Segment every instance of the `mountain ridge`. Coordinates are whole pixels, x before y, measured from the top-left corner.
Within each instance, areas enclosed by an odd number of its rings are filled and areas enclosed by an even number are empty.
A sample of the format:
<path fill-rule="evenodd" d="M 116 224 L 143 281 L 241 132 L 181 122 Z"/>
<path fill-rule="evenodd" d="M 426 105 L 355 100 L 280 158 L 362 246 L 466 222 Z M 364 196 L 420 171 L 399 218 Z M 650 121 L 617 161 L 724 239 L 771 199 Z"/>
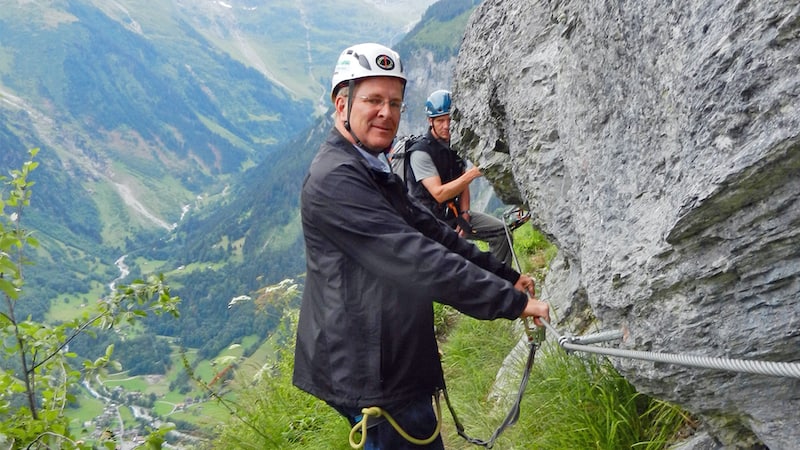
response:
<path fill-rule="evenodd" d="M 7 9 L 0 13 L 0 56 L 26 41 L 36 50 L 62 30 L 62 40 L 52 45 L 53 62 L 62 61 L 59 68 L 38 67 L 25 79 L 11 77 L 9 60 L 0 61 L 0 90 L 4 95 L 0 109 L 0 147 L 16 150 L 0 154 L 1 163 L 10 168 L 24 160 L 23 148 L 40 147 L 36 192 L 25 221 L 39 233 L 43 245 L 29 274 L 25 312 L 41 321 L 56 301 L 77 309 L 107 292 L 108 282 L 120 276 L 115 264 L 123 256 L 131 274 L 122 283 L 153 271 L 164 273 L 186 305 L 179 325 L 171 319 L 149 318 L 147 326 L 154 334 L 172 336 L 207 357 L 247 335 L 266 336 L 275 321 L 257 321 L 252 304 L 226 308 L 231 298 L 255 293 L 258 289 L 287 277 L 303 276 L 304 260 L 297 201 L 304 172 L 331 126 L 328 94 L 322 107 L 309 98 L 295 102 L 291 94 L 266 80 L 256 68 L 244 66 L 180 17 L 175 20 L 180 29 L 153 32 L 153 20 L 128 7 L 142 4 L 133 0 L 96 7 L 98 1 L 50 1 L 51 10 L 39 4 L 25 13 L 45 18 L 22 26 L 36 28 L 41 36 L 6 38 L 22 28 L 6 27 L 14 16 Z M 353 42 L 370 40 L 347 28 L 339 40 L 320 44 L 320 67 L 324 66 L 324 85 L 340 50 Z M 285 134 L 266 143 L 264 129 L 244 126 L 261 120 L 282 126 Z M 451 7 L 463 13 L 473 6 L 473 1 L 447 0 Z M 422 53 L 403 59 L 425 67 L 433 55 Z M 149 12 L 160 20 L 168 6 L 158 1 Z M 201 56 L 175 57 L 181 52 L 189 52 L 197 42 Z M 423 114 L 404 116 L 406 122 L 424 124 Z M 170 50 L 159 49 L 160 43 L 178 41 Z M 419 97 L 422 86 L 413 84 L 408 91 Z M 401 33 L 399 28 L 385 27 L 385 35 Z M 205 67 L 195 61 L 214 61 L 219 66 Z M 459 28 L 447 28 L 440 19 L 438 28 L 460 33 Z M 274 109 L 266 96 L 285 104 Z M 436 83 L 438 71 L 422 76 Z M 192 133 L 206 140 L 192 146 Z M 344 12 L 353 8 L 335 4 Z M 25 64 L 36 66 L 32 57 Z"/>
<path fill-rule="evenodd" d="M 44 2 L 15 1 L 0 11 L 0 149 L 0 164 L 7 168 L 20 164 L 28 148 L 41 147 L 38 196 L 28 213 L 32 224 L 57 231 L 45 233 L 42 253 L 47 272 L 59 270 L 102 284 L 106 274 L 114 272 L 113 262 L 123 253 L 141 247 L 131 239 L 153 240 L 175 226 L 190 208 L 222 195 L 231 181 L 312 123 L 324 108 L 320 107 L 323 70 L 327 78 L 330 64 L 320 63 L 319 74 L 309 71 L 308 84 L 319 84 L 312 94 L 296 95 L 281 86 L 303 80 L 291 70 L 278 73 L 284 80 L 273 84 L 256 68 L 241 63 L 229 44 L 244 43 L 255 49 L 255 34 L 266 29 L 291 30 L 292 12 L 297 2 L 275 2 L 265 16 L 243 9 L 257 2 L 229 2 L 231 9 L 212 1 L 201 5 L 226 18 L 238 10 L 241 30 L 224 35 L 225 22 L 215 22 L 215 15 L 191 15 L 197 3 L 123 1 L 55 0 Z M 345 42 L 366 39 L 364 25 L 383 21 L 384 36 L 398 33 L 408 22 L 401 19 L 431 3 L 419 0 L 397 17 L 383 16 L 357 2 L 324 2 L 314 5 L 314 24 L 323 24 L 323 33 L 337 33 L 313 51 L 317 61 L 333 60 Z M 285 66 L 303 72 L 309 59 L 308 38 L 272 51 L 283 56 Z M 57 297 L 63 293 L 86 294 L 86 289 L 70 283 L 55 290 L 33 294 L 37 297 Z M 100 277 L 85 273 L 80 254 L 98 254 Z M 325 13 L 338 9 L 352 14 L 353 24 L 325 21 Z M 56 248 L 71 249 L 56 257 Z M 35 284 L 45 283 L 49 276 L 41 276 Z M 302 48 L 302 54 L 293 53 L 290 48 Z M 287 42 L 297 37 L 284 33 Z"/>

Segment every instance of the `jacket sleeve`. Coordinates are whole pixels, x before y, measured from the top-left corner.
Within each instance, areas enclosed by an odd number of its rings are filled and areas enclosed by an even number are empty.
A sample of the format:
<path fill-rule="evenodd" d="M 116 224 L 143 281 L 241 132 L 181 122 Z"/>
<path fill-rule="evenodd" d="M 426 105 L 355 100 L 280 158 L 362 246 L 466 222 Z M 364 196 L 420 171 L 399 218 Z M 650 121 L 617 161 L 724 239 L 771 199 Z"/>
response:
<path fill-rule="evenodd" d="M 386 200 L 364 167 L 342 163 L 306 187 L 307 202 L 310 209 L 310 218 L 321 233 L 352 261 L 373 276 L 391 284 L 407 298 L 442 302 L 478 319 L 490 319 L 501 317 L 512 319 L 519 317 L 527 302 L 527 295 L 514 289 L 513 283 L 520 276 L 487 253 L 481 252 L 471 243 L 458 237 L 456 233 L 414 202 L 409 204 L 412 210 L 410 223 Z"/>
<path fill-rule="evenodd" d="M 438 242 L 484 269 L 489 271 L 514 284 L 519 279 L 520 275 L 517 271 L 501 262 L 489 252 L 483 252 L 468 240 L 462 238 L 448 225 L 440 221 L 415 199 L 409 197 L 412 207 L 416 209 L 412 226 L 430 238 Z"/>

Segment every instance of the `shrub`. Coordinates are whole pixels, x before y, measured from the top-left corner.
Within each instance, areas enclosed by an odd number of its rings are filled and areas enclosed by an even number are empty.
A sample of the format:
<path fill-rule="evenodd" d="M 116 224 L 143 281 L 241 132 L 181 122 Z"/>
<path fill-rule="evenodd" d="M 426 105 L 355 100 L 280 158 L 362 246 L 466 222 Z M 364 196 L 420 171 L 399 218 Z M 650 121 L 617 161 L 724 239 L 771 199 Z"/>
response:
<path fill-rule="evenodd" d="M 22 267 L 29 263 L 25 251 L 38 245 L 33 233 L 22 227 L 23 212 L 30 204 L 33 182 L 27 178 L 39 163 L 32 161 L 38 150 L 32 150 L 28 161 L 18 170 L 12 170 L 10 178 L 0 176 L 0 180 L 9 192 L 0 194 L 0 292 L 4 300 L 0 310 L 0 339 L 2 367 L 0 371 L 0 446 L 5 448 L 48 449 L 92 449 L 94 444 L 72 435 L 65 411 L 74 400 L 73 388 L 85 377 L 110 364 L 113 346 L 107 347 L 103 355 L 92 361 L 87 360 L 78 365 L 74 364 L 77 355 L 68 350 L 69 344 L 79 335 L 135 322 L 149 313 L 178 315 L 177 306 L 179 299 L 170 295 L 169 289 L 161 276 L 155 276 L 145 281 L 137 280 L 126 286 L 119 286 L 110 298 L 101 299 L 94 306 L 86 308 L 78 318 L 61 324 L 53 325 L 17 316 L 18 307 L 25 284 Z M 107 432 L 97 439 L 104 448 L 116 448 L 113 433 Z M 154 448 L 159 448 L 165 432 L 160 430 L 152 433 L 147 441 Z"/>

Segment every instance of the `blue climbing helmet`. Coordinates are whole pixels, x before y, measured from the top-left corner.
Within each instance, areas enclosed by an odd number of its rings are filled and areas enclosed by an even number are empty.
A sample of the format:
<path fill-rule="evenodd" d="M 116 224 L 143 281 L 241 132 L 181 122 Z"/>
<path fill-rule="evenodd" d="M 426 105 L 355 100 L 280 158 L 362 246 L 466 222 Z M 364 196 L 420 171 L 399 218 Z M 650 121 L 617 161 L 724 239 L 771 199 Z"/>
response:
<path fill-rule="evenodd" d="M 428 119 L 450 114 L 451 106 L 451 92 L 446 90 L 436 90 L 428 96 L 426 103 L 426 112 Z"/>

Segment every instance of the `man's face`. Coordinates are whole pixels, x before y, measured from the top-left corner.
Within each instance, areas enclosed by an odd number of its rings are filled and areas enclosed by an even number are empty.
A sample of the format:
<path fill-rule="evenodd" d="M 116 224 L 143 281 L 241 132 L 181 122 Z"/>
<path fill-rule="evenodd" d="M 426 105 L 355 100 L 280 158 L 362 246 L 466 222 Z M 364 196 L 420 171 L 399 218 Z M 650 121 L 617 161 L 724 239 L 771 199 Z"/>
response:
<path fill-rule="evenodd" d="M 450 142 L 450 126 L 451 122 L 450 115 L 443 115 L 430 119 L 432 130 L 433 135 L 438 139 Z"/>
<path fill-rule="evenodd" d="M 354 90 L 350 122 L 351 129 L 364 145 L 372 150 L 381 150 L 390 147 L 397 132 L 402 111 L 401 107 L 403 99 L 403 81 L 394 77 L 371 77 L 358 82 Z M 347 99 L 338 99 L 336 106 L 341 118 L 346 121 Z"/>

